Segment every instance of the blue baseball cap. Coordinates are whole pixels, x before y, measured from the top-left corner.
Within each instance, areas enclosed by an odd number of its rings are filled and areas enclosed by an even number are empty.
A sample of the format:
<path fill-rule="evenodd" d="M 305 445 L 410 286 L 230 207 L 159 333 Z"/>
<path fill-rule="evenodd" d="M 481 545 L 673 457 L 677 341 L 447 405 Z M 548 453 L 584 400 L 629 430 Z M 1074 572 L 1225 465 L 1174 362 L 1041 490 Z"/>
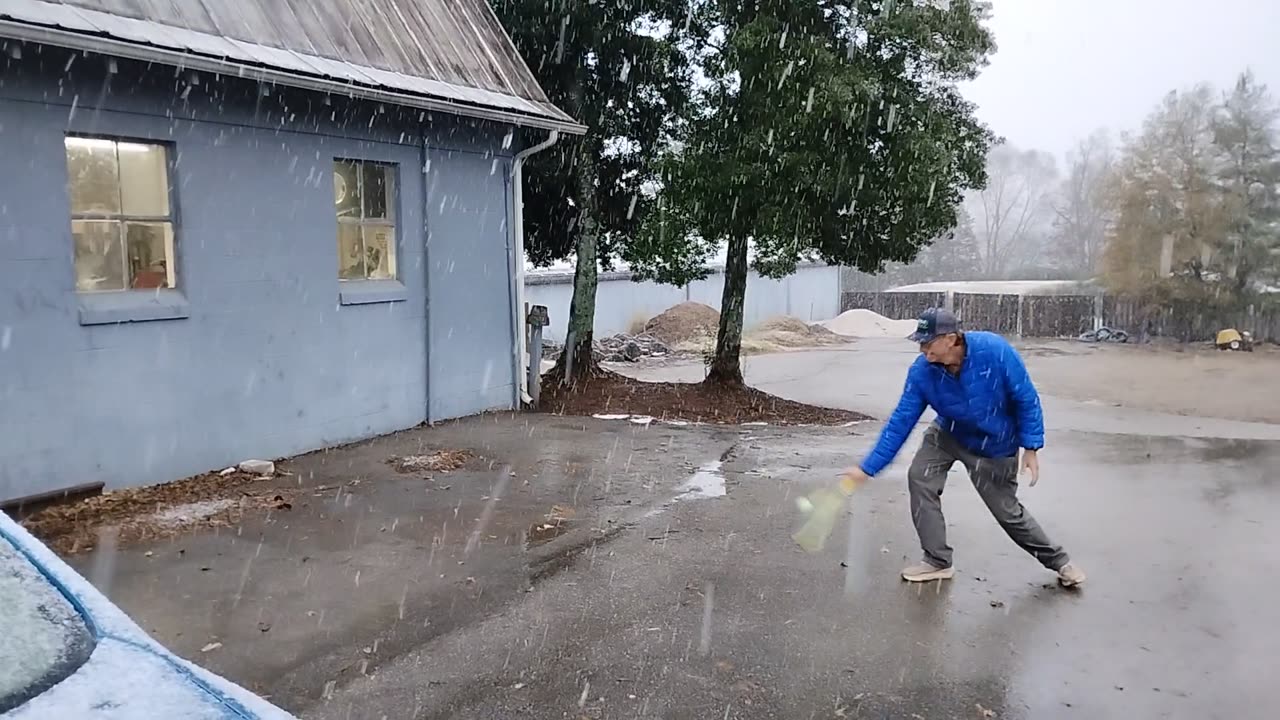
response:
<path fill-rule="evenodd" d="M 959 322 L 953 313 L 945 308 L 927 308 L 919 317 L 916 331 L 907 338 L 912 341 L 921 344 L 927 343 L 940 336 L 953 333 L 959 332 Z"/>

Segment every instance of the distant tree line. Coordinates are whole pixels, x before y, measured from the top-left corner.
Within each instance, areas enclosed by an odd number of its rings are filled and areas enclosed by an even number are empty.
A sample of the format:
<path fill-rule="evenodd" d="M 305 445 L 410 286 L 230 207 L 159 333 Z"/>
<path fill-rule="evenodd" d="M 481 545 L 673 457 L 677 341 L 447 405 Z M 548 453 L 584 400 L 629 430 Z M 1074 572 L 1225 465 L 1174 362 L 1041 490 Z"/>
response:
<path fill-rule="evenodd" d="M 1168 94 L 1136 132 L 1123 134 L 1117 144 L 1101 129 L 1082 140 L 1067 154 L 1061 174 L 1050 154 L 998 143 L 987 157 L 987 187 L 967 193 L 958 228 L 939 238 L 910 264 L 886 267 L 886 273 L 905 282 L 981 279 L 1099 279 L 1116 293 L 1145 296 L 1158 303 L 1180 300 L 1239 306 L 1280 285 L 1280 110 L 1269 90 L 1246 71 L 1225 91 L 1202 85 Z"/>

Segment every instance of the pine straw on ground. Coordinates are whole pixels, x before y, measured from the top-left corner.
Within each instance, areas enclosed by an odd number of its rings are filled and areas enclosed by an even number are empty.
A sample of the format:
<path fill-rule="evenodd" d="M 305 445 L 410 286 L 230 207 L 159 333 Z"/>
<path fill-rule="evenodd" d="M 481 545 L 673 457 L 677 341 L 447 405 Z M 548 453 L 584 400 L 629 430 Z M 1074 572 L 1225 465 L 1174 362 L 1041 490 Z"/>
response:
<path fill-rule="evenodd" d="M 645 382 L 605 370 L 597 370 L 589 380 L 569 387 L 560 386 L 559 367 L 544 376 L 539 411 L 563 415 L 626 414 L 652 417 L 656 419 L 719 424 L 739 424 L 761 422 L 779 425 L 820 425 L 835 426 L 871 419 L 859 413 L 815 406 L 783 399 L 747 386 L 730 387 L 700 383 L 667 383 Z"/>
<path fill-rule="evenodd" d="M 463 450 L 440 450 L 428 454 L 389 458 L 387 462 L 399 473 L 415 473 L 449 472 L 463 467 L 473 456 L 470 452 Z"/>
<path fill-rule="evenodd" d="M 45 508 L 24 519 L 22 525 L 61 555 L 68 555 L 92 551 L 104 534 L 114 534 L 115 542 L 121 545 L 176 536 L 197 528 L 211 528 L 232 526 L 239 522 L 248 509 L 291 509 L 291 497 L 270 486 L 274 479 L 237 471 L 226 475 L 212 472 L 165 484 L 118 490 L 66 504 Z M 212 512 L 180 518 L 161 516 L 166 509 L 208 502 Z"/>

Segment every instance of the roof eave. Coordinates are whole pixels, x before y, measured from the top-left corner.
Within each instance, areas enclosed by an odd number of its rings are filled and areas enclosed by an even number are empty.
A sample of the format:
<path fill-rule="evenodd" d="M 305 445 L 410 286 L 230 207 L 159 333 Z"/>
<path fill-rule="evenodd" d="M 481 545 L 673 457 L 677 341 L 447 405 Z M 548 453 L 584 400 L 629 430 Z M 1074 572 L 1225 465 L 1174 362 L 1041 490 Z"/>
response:
<path fill-rule="evenodd" d="M 5 20 L 0 20 L 0 37 L 19 40 L 147 62 L 152 62 L 320 92 L 440 112 L 517 126 L 559 131 L 567 134 L 584 135 L 588 129 L 565 115 L 564 119 L 513 112 L 418 94 L 401 92 L 349 82 L 343 82 L 229 60 L 119 40 L 112 38 Z"/>

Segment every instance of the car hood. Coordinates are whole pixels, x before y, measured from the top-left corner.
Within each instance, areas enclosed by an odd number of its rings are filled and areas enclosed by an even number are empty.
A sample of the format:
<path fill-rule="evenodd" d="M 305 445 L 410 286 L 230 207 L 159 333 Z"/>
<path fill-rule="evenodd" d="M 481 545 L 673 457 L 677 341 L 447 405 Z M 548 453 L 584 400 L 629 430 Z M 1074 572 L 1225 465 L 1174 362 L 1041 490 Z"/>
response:
<path fill-rule="evenodd" d="M 161 717 L 179 720 L 209 720 L 231 718 L 246 720 L 297 720 L 290 714 L 236 684 L 178 656 L 150 637 L 130 618 L 47 547 L 5 514 L 0 512 L 0 536 L 22 552 L 69 601 L 88 626 L 96 644 L 87 661 L 72 674 L 37 697 L 4 715 L 4 719 L 84 718 L 88 720 L 154 720 Z"/>
<path fill-rule="evenodd" d="M 202 688 L 180 666 L 142 646 L 113 638 L 102 638 L 98 643 L 87 662 L 69 677 L 6 716 L 15 720 L 59 718 L 82 718 L 95 720 L 179 718 L 183 720 L 224 720 L 264 717 L 254 713 L 245 714 L 246 709 Z"/>

